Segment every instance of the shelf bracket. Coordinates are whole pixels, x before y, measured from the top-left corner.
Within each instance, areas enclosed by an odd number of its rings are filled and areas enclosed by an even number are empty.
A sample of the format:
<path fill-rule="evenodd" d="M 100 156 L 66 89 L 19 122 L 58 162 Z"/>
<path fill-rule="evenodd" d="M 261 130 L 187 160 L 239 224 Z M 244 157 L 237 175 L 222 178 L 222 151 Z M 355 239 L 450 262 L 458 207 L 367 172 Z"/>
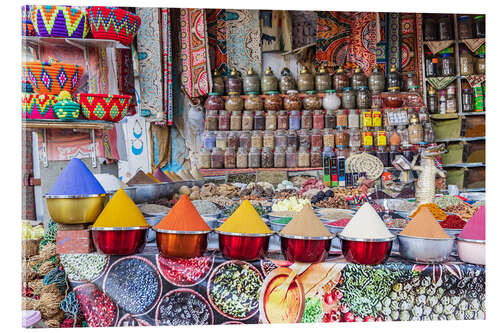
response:
<path fill-rule="evenodd" d="M 95 168 L 97 167 L 97 151 L 95 141 L 95 130 L 93 129 L 92 128 L 90 133 L 91 139 L 91 143 L 92 161 L 92 167 Z"/>

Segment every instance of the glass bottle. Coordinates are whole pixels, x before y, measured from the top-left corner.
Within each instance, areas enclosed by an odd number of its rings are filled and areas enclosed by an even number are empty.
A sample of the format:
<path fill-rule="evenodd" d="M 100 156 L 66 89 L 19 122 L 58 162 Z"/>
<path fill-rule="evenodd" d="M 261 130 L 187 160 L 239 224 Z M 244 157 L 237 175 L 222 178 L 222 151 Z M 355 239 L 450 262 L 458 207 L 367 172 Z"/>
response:
<path fill-rule="evenodd" d="M 395 87 L 401 87 L 401 83 L 400 74 L 397 69 L 397 67 L 396 65 L 392 65 L 390 68 L 390 70 L 386 78 L 386 85 L 388 89 Z"/>
<path fill-rule="evenodd" d="M 218 130 L 218 111 L 216 110 L 209 110 L 211 111 L 207 111 L 206 124 L 206 130 L 210 131 L 214 131 Z"/>
<path fill-rule="evenodd" d="M 479 75 L 484 75 L 486 70 L 485 57 L 485 55 L 483 54 L 479 54 L 477 59 L 476 60 L 475 73 Z"/>
<path fill-rule="evenodd" d="M 278 91 L 278 81 L 271 68 L 267 67 L 261 79 L 261 89 L 264 94 L 271 91 Z"/>
<path fill-rule="evenodd" d="M 418 89 L 418 81 L 414 73 L 407 73 L 404 77 L 402 83 L 403 87 L 403 91 L 408 91 L 412 89 L 415 90 L 415 88 Z"/>
<path fill-rule="evenodd" d="M 473 57 L 467 50 L 463 49 L 460 54 L 460 71 L 462 76 L 466 76 L 475 74 L 474 73 L 474 59 Z"/>
<path fill-rule="evenodd" d="M 387 150 L 386 146 L 377 146 L 375 153 L 375 155 L 382 163 L 384 167 L 390 167 L 389 158 L 389 153 Z"/>
<path fill-rule="evenodd" d="M 335 132 L 335 142 L 337 147 L 347 147 L 349 143 L 349 134 L 346 128 L 338 128 L 337 129 Z"/>
<path fill-rule="evenodd" d="M 242 121 L 242 130 L 246 131 L 251 130 L 253 129 L 254 117 L 254 112 L 252 111 L 245 111 L 243 112 Z"/>
<path fill-rule="evenodd" d="M 344 88 L 349 87 L 350 83 L 349 79 L 343 68 L 344 67 L 339 67 L 336 71 L 333 77 L 333 88 L 337 91 L 343 91 Z"/>
<path fill-rule="evenodd" d="M 424 142 L 429 143 L 434 143 L 435 141 L 434 132 L 431 121 L 424 124 Z"/>
<path fill-rule="evenodd" d="M 224 85 L 225 87 L 224 79 L 218 69 L 214 69 L 212 77 L 212 92 L 217 93 L 220 95 L 223 95 L 224 93 Z"/>
<path fill-rule="evenodd" d="M 217 148 L 217 147 L 212 150 L 211 159 L 211 168 L 217 169 L 221 169 L 224 168 L 224 154 L 221 148 Z"/>
<path fill-rule="evenodd" d="M 207 149 L 208 150 L 212 150 L 216 145 L 216 137 L 214 132 L 208 131 L 207 131 L 204 136 L 203 147 Z"/>
<path fill-rule="evenodd" d="M 277 115 L 276 111 L 273 111 L 269 110 L 271 111 L 267 111 L 265 123 L 266 130 L 276 130 L 277 126 Z"/>
<path fill-rule="evenodd" d="M 322 144 L 326 147 L 335 147 L 335 131 L 331 129 L 326 129 L 324 130 L 323 141 L 324 143 Z"/>
<path fill-rule="evenodd" d="M 414 114 L 410 119 L 410 123 L 408 127 L 408 135 L 409 143 L 412 144 L 418 144 L 423 141 L 423 128 L 419 121 L 418 117 Z"/>
<path fill-rule="evenodd" d="M 260 168 L 261 166 L 261 153 L 260 148 L 252 147 L 248 155 L 248 167 L 251 168 Z"/>
<path fill-rule="evenodd" d="M 314 110 L 313 115 L 313 128 L 318 129 L 323 129 L 325 126 L 324 115 L 322 110 Z"/>
<path fill-rule="evenodd" d="M 224 168 L 228 169 L 232 169 L 236 168 L 236 153 L 234 148 L 229 148 L 229 147 L 225 150 L 224 157 Z"/>
<path fill-rule="evenodd" d="M 286 154 L 285 147 L 279 146 L 275 149 L 274 154 L 274 167 L 277 168 L 285 168 L 286 166 Z"/>
<path fill-rule="evenodd" d="M 216 148 L 225 149 L 227 148 L 227 136 L 226 132 L 221 132 L 223 131 L 219 132 L 218 132 L 216 136 Z"/>
<path fill-rule="evenodd" d="M 266 147 L 265 146 L 262 150 L 261 157 L 261 167 L 264 168 L 273 168 L 274 164 L 274 156 L 272 148 Z"/>
<path fill-rule="evenodd" d="M 310 167 L 310 155 L 309 148 L 305 146 L 300 146 L 297 155 L 297 167 Z"/>
<path fill-rule="evenodd" d="M 473 21 L 474 27 L 473 25 L 474 34 L 475 38 L 485 38 L 485 16 L 483 15 L 479 15 L 474 17 Z"/>
<path fill-rule="evenodd" d="M 307 110 L 303 110 L 305 111 L 302 111 L 301 122 L 301 128 L 304 129 L 311 129 L 313 124 L 313 121 L 311 111 Z"/>
<path fill-rule="evenodd" d="M 270 149 L 274 148 L 275 144 L 275 139 L 273 131 L 270 130 L 266 130 L 264 133 L 263 138 L 263 147 L 272 148 Z"/>
<path fill-rule="evenodd" d="M 327 69 L 323 66 L 321 66 L 315 76 L 315 83 L 316 91 L 321 92 L 331 89 L 332 82 L 331 79 L 330 74 Z"/>
<path fill-rule="evenodd" d="M 290 111 L 298 111 L 302 109 L 302 101 L 299 96 L 297 90 L 288 90 L 287 94 L 283 99 L 283 105 L 285 110 Z"/>
<path fill-rule="evenodd" d="M 247 98 L 245 100 L 244 104 L 245 110 L 252 111 L 262 110 L 263 108 L 263 103 L 262 99 L 258 94 L 257 92 L 248 92 Z"/>
<path fill-rule="evenodd" d="M 277 121 L 277 128 L 280 129 L 288 129 L 288 112 L 284 110 L 278 112 Z"/>
<path fill-rule="evenodd" d="M 348 128 L 359 128 L 360 126 L 360 118 L 359 111 L 356 109 L 352 109 L 348 110 Z"/>
<path fill-rule="evenodd" d="M 264 102 L 264 109 L 268 111 L 270 110 L 277 111 L 281 110 L 283 108 L 282 99 L 278 92 L 279 91 L 268 91 L 267 93 L 266 91 L 266 96 Z"/>
<path fill-rule="evenodd" d="M 346 112 L 346 110 L 340 109 L 338 110 L 337 111 L 336 119 L 337 123 L 337 127 L 348 127 L 348 116 Z"/>
<path fill-rule="evenodd" d="M 265 118 L 264 111 L 255 111 L 253 128 L 255 129 L 253 130 L 264 130 L 265 128 Z"/>
<path fill-rule="evenodd" d="M 243 99 L 241 98 L 240 93 L 236 92 L 228 92 L 229 96 L 225 102 L 225 109 L 228 111 L 243 111 L 244 105 Z"/>
<path fill-rule="evenodd" d="M 297 156 L 296 147 L 294 146 L 288 146 L 286 152 L 286 167 L 289 168 L 296 168 L 297 166 Z"/>
<path fill-rule="evenodd" d="M 204 106 L 207 111 L 210 110 L 224 110 L 225 107 L 223 98 L 220 95 L 220 93 L 212 92 L 207 95 L 209 95 L 206 100 Z"/>
<path fill-rule="evenodd" d="M 451 54 L 447 53 L 443 54 L 442 53 L 441 64 L 441 76 L 455 76 L 455 63 L 454 58 Z"/>
<path fill-rule="evenodd" d="M 236 166 L 238 169 L 247 168 L 248 168 L 248 152 L 246 148 L 244 147 L 240 147 L 238 150 L 236 158 Z"/>
<path fill-rule="evenodd" d="M 232 131 L 228 133 L 227 140 L 227 148 L 232 148 L 236 150 L 239 146 L 239 138 L 237 134 L 237 132 Z"/>
<path fill-rule="evenodd" d="M 282 69 L 279 84 L 280 93 L 285 94 L 290 90 L 295 90 L 296 86 L 295 81 L 290 70 L 286 67 Z"/>
<path fill-rule="evenodd" d="M 338 110 L 341 105 L 341 100 L 337 95 L 336 90 L 332 89 L 330 89 L 325 91 L 325 95 L 322 102 L 324 110 Z"/>
<path fill-rule="evenodd" d="M 240 131 L 242 126 L 242 112 L 240 111 L 234 111 L 231 113 L 230 122 L 230 130 L 235 131 Z"/>
<path fill-rule="evenodd" d="M 257 95 L 260 91 L 260 80 L 257 74 L 254 70 L 252 66 L 247 72 L 247 74 L 244 79 L 243 81 L 243 85 L 244 93 L 247 94 L 251 92 L 257 93 Z"/>
<path fill-rule="evenodd" d="M 398 125 L 396 129 L 401 139 L 401 145 L 403 146 L 408 145 L 409 140 L 408 139 L 408 130 L 406 126 L 402 125 Z"/>
<path fill-rule="evenodd" d="M 218 126 L 219 131 L 229 131 L 230 127 L 230 116 L 228 112 L 224 110 L 221 110 L 219 113 Z"/>
<path fill-rule="evenodd" d="M 454 94 L 447 94 L 446 105 L 446 113 L 457 113 L 457 106 L 456 95 Z"/>
<path fill-rule="evenodd" d="M 452 32 L 452 28 L 449 15 L 440 15 L 439 19 L 438 20 L 438 34 L 439 40 L 443 41 L 446 40 L 451 40 L 453 39 Z"/>
<path fill-rule="evenodd" d="M 445 114 L 446 112 L 447 107 L 446 102 L 446 96 L 444 91 L 442 91 L 440 92 L 439 105 L 439 113 L 441 114 Z"/>
<path fill-rule="evenodd" d="M 260 131 L 254 131 L 252 132 L 251 141 L 251 147 L 254 148 L 259 148 L 259 149 L 263 147 L 263 139 L 262 132 Z"/>
<path fill-rule="evenodd" d="M 473 34 L 472 23 L 469 16 L 460 16 L 458 19 L 458 31 L 459 39 L 462 40 L 467 39 L 471 39 L 473 38 Z"/>
<path fill-rule="evenodd" d="M 427 102 L 427 108 L 429 112 L 429 113 L 434 114 L 438 113 L 439 105 L 439 104 L 435 89 L 431 86 L 429 89 L 428 93 Z"/>
<path fill-rule="evenodd" d="M 342 108 L 347 109 L 352 109 L 356 108 L 356 94 L 354 90 L 350 87 L 347 87 L 343 89 L 342 98 Z"/>
<path fill-rule="evenodd" d="M 200 165 L 200 169 L 210 169 L 211 167 L 211 153 L 209 149 L 202 148 L 200 151 L 199 157 Z"/>
<path fill-rule="evenodd" d="M 304 66 L 301 70 L 297 81 L 298 90 L 301 92 L 311 91 L 314 90 L 314 79 L 313 74 L 309 71 L 307 67 Z"/>
<path fill-rule="evenodd" d="M 320 129 L 313 129 L 311 133 L 311 147 L 317 147 L 321 148 L 323 145 L 323 136 Z"/>
<path fill-rule="evenodd" d="M 425 41 L 434 41 L 438 40 L 437 31 L 437 23 L 434 17 L 430 15 L 426 15 L 425 17 L 424 15 L 424 33 L 423 31 Z"/>
<path fill-rule="evenodd" d="M 286 147 L 287 145 L 287 139 L 286 132 L 283 130 L 277 130 L 275 133 L 274 144 L 275 142 L 275 147 L 279 147 L 281 146 Z"/>
<path fill-rule="evenodd" d="M 305 129 L 302 129 L 298 131 L 298 136 L 299 146 L 305 146 L 309 148 L 311 147 L 311 142 L 310 131 Z"/>
<path fill-rule="evenodd" d="M 322 155 L 321 148 L 319 147 L 314 147 L 311 149 L 310 156 L 310 166 L 314 168 L 321 167 L 322 165 Z"/>
<path fill-rule="evenodd" d="M 288 147 L 292 146 L 296 148 L 298 144 L 298 139 L 297 132 L 294 130 L 289 130 L 287 133 L 287 147 Z"/>
<path fill-rule="evenodd" d="M 288 116 L 289 123 L 288 128 L 291 130 L 296 130 L 300 129 L 301 125 L 301 121 L 300 112 L 298 111 L 290 111 L 289 114 L 289 118 Z"/>
<path fill-rule="evenodd" d="M 371 93 L 374 94 L 378 94 L 384 91 L 385 87 L 385 80 L 384 73 L 383 73 L 378 65 L 375 65 L 372 70 L 372 72 L 369 77 L 368 80 L 368 87 Z"/>
<path fill-rule="evenodd" d="M 244 148 L 247 152 L 250 150 L 251 146 L 251 135 L 249 131 L 244 131 L 240 134 L 239 141 L 239 146 L 240 148 Z"/>
<path fill-rule="evenodd" d="M 226 93 L 228 94 L 232 92 L 236 92 L 240 94 L 242 93 L 242 81 L 236 68 L 233 68 L 225 82 Z"/>
<path fill-rule="evenodd" d="M 326 110 L 325 121 L 325 128 L 329 128 L 332 129 L 336 127 L 336 112 L 333 110 Z"/>
<path fill-rule="evenodd" d="M 437 77 L 438 75 L 439 58 L 437 55 L 433 55 L 431 51 L 426 51 L 425 54 L 425 69 L 426 77 Z"/>
<path fill-rule="evenodd" d="M 307 93 L 302 102 L 304 111 L 305 110 L 318 110 L 322 108 L 322 99 L 318 96 L 316 95 L 316 91 L 312 90 L 314 91 L 307 91 Z"/>
<path fill-rule="evenodd" d="M 363 73 L 360 67 L 355 67 L 354 72 L 351 77 L 351 86 L 353 90 L 357 90 L 360 88 L 358 87 L 367 86 L 367 84 L 368 84 L 366 75 Z"/>
<path fill-rule="evenodd" d="M 471 89 L 463 89 L 462 98 L 462 106 L 463 112 L 473 112 L 474 110 L 474 98 Z"/>
<path fill-rule="evenodd" d="M 385 97 L 384 102 L 386 107 L 394 108 L 398 108 L 402 106 L 403 104 L 403 100 L 401 96 L 399 87 L 390 87 L 389 89 L 388 87 L 388 92 Z"/>
<path fill-rule="evenodd" d="M 352 128 L 350 129 L 349 130 L 349 147 L 360 147 L 362 142 L 362 136 L 360 128 Z"/>
<path fill-rule="evenodd" d="M 358 90 L 357 95 L 357 107 L 360 109 L 366 109 L 370 108 L 372 104 L 371 101 L 371 95 L 368 89 L 369 88 L 365 86 L 361 86 Z"/>

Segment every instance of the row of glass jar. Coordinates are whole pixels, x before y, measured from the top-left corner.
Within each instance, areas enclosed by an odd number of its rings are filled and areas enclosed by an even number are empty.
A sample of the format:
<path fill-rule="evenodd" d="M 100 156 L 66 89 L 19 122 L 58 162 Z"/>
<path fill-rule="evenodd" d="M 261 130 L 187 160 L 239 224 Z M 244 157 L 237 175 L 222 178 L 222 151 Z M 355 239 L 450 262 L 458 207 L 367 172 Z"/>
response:
<path fill-rule="evenodd" d="M 439 93 L 439 98 L 437 95 L 435 89 L 432 88 L 428 90 L 427 107 L 429 112 L 435 114 L 455 113 L 458 111 L 456 98 L 454 86 L 450 85 L 445 92 L 443 89 Z M 473 93 L 472 89 L 466 88 L 462 90 L 462 112 L 472 112 L 476 111 L 476 101 L 478 97 Z M 480 100 L 484 98 L 484 96 L 479 96 Z"/>
<path fill-rule="evenodd" d="M 439 15 L 439 17 L 428 15 L 424 18 L 424 41 L 453 40 L 454 38 L 452 21 L 449 15 Z M 458 18 L 458 36 L 459 40 L 477 38 L 485 38 L 485 15 L 480 15 L 474 16 L 472 20 L 469 16 L 463 15 Z"/>
<path fill-rule="evenodd" d="M 425 67 L 426 77 L 436 77 L 455 76 L 456 74 L 455 56 L 449 53 L 445 53 L 441 55 L 436 54 L 434 55 L 428 50 L 425 57 Z M 481 74 L 479 75 L 485 74 L 486 67 L 484 54 L 480 54 L 477 58 L 464 49 L 462 50 L 459 58 L 460 62 L 460 75 L 467 76 L 465 75 Z"/>

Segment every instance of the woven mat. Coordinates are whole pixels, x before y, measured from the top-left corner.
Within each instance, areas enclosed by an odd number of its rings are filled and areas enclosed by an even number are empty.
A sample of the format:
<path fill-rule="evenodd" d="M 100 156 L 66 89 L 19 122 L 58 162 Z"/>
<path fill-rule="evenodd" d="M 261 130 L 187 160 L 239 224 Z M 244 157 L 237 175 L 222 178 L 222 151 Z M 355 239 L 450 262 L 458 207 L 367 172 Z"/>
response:
<path fill-rule="evenodd" d="M 472 52 L 474 52 L 478 50 L 485 42 L 485 38 L 479 38 L 477 39 L 467 39 L 463 40 L 463 41 Z"/>
<path fill-rule="evenodd" d="M 450 41 L 428 41 L 424 43 L 429 47 L 429 48 L 432 53 L 435 54 L 445 49 L 454 44 L 454 41 L 452 40 L 448 40 Z"/>
<path fill-rule="evenodd" d="M 375 180 L 380 177 L 384 169 L 383 164 L 380 159 L 372 155 L 365 153 L 351 155 L 346 161 L 346 168 L 347 172 L 354 172 L 359 173 L 366 172 L 367 177 L 371 180 Z"/>
<path fill-rule="evenodd" d="M 428 82 L 437 90 L 440 90 L 445 88 L 452 82 L 457 78 L 453 77 L 430 77 L 432 78 L 428 78 Z"/>

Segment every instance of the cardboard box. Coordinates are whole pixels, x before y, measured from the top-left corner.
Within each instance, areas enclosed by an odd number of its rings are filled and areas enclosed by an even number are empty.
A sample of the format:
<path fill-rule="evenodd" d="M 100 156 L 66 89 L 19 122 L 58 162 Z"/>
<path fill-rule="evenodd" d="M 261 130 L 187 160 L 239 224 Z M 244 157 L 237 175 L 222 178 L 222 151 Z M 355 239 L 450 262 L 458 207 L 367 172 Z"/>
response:
<path fill-rule="evenodd" d="M 83 230 L 58 230 L 56 238 L 56 253 L 61 254 L 86 253 L 90 253 L 94 251 L 94 248 L 92 240 L 91 229 L 85 229 Z"/>

